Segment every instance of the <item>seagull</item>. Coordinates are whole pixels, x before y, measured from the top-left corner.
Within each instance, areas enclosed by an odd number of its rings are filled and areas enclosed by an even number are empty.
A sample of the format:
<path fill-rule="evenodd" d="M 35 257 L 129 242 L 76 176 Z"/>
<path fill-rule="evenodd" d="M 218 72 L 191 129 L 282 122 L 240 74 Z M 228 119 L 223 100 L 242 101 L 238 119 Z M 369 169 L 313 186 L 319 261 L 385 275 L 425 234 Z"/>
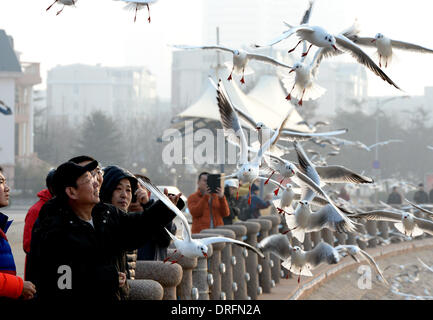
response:
<path fill-rule="evenodd" d="M 127 2 L 127 4 L 124 9 L 129 10 L 135 10 L 134 23 L 136 22 L 137 11 L 142 9 L 146 6 L 147 7 L 149 16 L 148 17 L 148 22 L 150 23 L 151 21 L 149 4 L 152 4 L 158 1 L 156 0 L 120 0 L 126 2 Z"/>
<path fill-rule="evenodd" d="M 424 213 L 428 213 L 427 214 L 433 217 L 433 212 L 421 207 L 422 206 L 416 205 L 418 204 L 413 203 L 407 199 L 405 197 L 404 199 L 405 201 L 415 208 Z"/>
<path fill-rule="evenodd" d="M 183 225 L 183 232 L 182 230 L 183 239 L 178 238 L 166 229 L 167 232 L 173 241 L 176 248 L 181 254 L 181 256 L 192 258 L 200 257 L 202 256 L 207 257 L 208 245 L 213 243 L 230 242 L 247 248 L 253 251 L 262 258 L 265 258 L 262 252 L 256 248 L 244 242 L 237 240 L 220 236 L 216 237 L 210 237 L 202 239 L 192 239 L 191 230 L 188 221 L 184 215 L 171 201 L 165 194 L 160 191 L 158 187 L 154 186 L 148 178 L 138 178 L 138 182 L 160 200 L 172 211 L 180 218 Z"/>
<path fill-rule="evenodd" d="M 303 244 L 305 237 L 305 233 L 316 232 L 326 228 L 330 229 L 331 231 L 344 232 L 353 231 L 353 225 L 349 219 L 335 210 L 332 204 L 327 204 L 317 211 L 316 212 L 312 212 L 308 201 L 301 200 L 293 214 L 285 212 L 284 213 L 287 225 L 292 236 L 298 239 Z"/>
<path fill-rule="evenodd" d="M 428 234 L 433 235 L 433 222 L 425 219 L 419 218 L 410 213 L 402 211 L 375 210 L 366 212 L 358 213 L 351 215 L 350 214 L 350 218 L 363 218 L 369 220 L 387 221 L 394 222 L 395 228 L 406 236 L 415 237 L 422 235 L 424 232 Z"/>
<path fill-rule="evenodd" d="M 348 132 L 348 128 L 344 128 L 340 129 L 337 129 L 333 131 L 323 132 L 317 133 L 319 132 L 309 133 L 292 130 L 284 129 L 280 129 L 280 140 L 289 141 L 306 141 L 316 137 L 326 137 L 338 135 L 343 134 Z M 255 128 L 258 132 L 258 138 L 261 143 L 264 143 L 263 136 L 271 137 L 274 134 L 275 130 L 268 127 L 261 121 L 256 121 L 253 117 L 236 106 L 232 105 L 234 109 L 240 117 L 242 119 L 252 128 Z"/>
<path fill-rule="evenodd" d="M 340 256 L 337 250 L 325 242 L 321 242 L 313 249 L 309 251 L 305 251 L 297 246 L 292 247 L 287 237 L 282 234 L 274 234 L 263 239 L 257 246 L 264 252 L 271 251 L 283 261 L 282 266 L 295 274 L 299 275 L 298 280 L 299 285 L 301 275 L 308 276 L 312 276 L 311 270 L 323 263 L 336 264 L 340 261 Z"/>
<path fill-rule="evenodd" d="M 323 57 L 329 54 L 326 52 L 333 49 L 319 48 L 317 51 L 312 61 L 308 64 L 304 62 L 307 55 L 302 56 L 301 60 L 296 62 L 289 74 L 295 72 L 296 74 L 294 78 L 290 77 L 283 77 L 282 81 L 287 91 L 289 92 L 286 98 L 287 100 L 291 100 L 293 95 L 298 101 L 298 105 L 302 106 L 303 100 L 314 100 L 323 95 L 326 90 L 320 86 L 315 82 L 318 68 Z M 358 32 L 356 23 L 353 26 L 342 32 L 344 36 L 348 37 Z M 304 40 L 304 52 L 306 49 Z M 343 53 L 341 50 L 339 53 Z M 294 51 L 292 50 L 288 52 Z"/>
<path fill-rule="evenodd" d="M 358 258 L 359 257 L 361 257 L 365 259 L 376 271 L 380 276 L 384 282 L 384 283 L 388 285 L 388 283 L 383 275 L 383 274 L 379 267 L 371 255 L 370 255 L 365 251 L 354 245 L 340 245 L 334 248 L 339 252 L 340 255 L 344 257 L 345 256 L 350 255 L 355 261 L 360 262 Z"/>
<path fill-rule="evenodd" d="M 427 48 L 414 44 L 406 42 L 391 39 L 385 36 L 381 33 L 377 33 L 374 38 L 368 37 L 360 37 L 356 35 L 350 38 L 353 42 L 357 44 L 362 46 L 373 47 L 377 47 L 377 53 L 379 56 L 379 66 L 382 67 L 382 57 L 385 63 L 385 69 L 392 60 L 393 54 L 393 48 L 398 49 L 418 52 L 421 53 L 433 53 L 432 49 Z"/>
<path fill-rule="evenodd" d="M 325 49 L 316 58 L 317 62 L 315 63 L 319 64 L 322 58 L 332 56 L 346 52 L 352 55 L 359 63 L 364 65 L 383 80 L 400 90 L 400 89 L 361 48 L 342 33 L 333 35 L 328 32 L 323 28 L 319 26 L 311 26 L 307 24 L 296 26 L 287 25 L 291 28 L 284 32 L 275 39 L 269 42 L 266 46 L 271 46 L 287 38 L 296 33 L 300 40 L 296 46 L 293 49 L 289 50 L 289 53 L 295 50 L 298 45 L 304 40 L 310 43 L 309 49 L 301 55 L 306 57 L 313 45 Z M 259 45 L 255 45 L 255 47 L 262 47 Z"/>
<path fill-rule="evenodd" d="M 402 140 L 396 139 L 392 139 L 390 140 L 389 140 L 378 142 L 367 147 L 367 151 L 371 151 L 373 148 L 378 147 L 384 145 L 386 145 L 390 143 L 399 142 L 405 142 Z"/>
<path fill-rule="evenodd" d="M 240 153 L 240 157 L 238 163 L 241 166 L 239 170 L 233 174 L 226 176 L 226 179 L 234 177 L 238 178 L 238 180 L 249 183 L 249 191 L 248 204 L 251 204 L 251 186 L 254 181 L 258 179 L 266 180 L 266 178 L 260 176 L 260 168 L 264 154 L 270 149 L 271 145 L 275 144 L 280 136 L 280 131 L 285 125 L 291 112 L 288 112 L 278 128 L 273 134 L 271 138 L 262 145 L 257 154 L 251 161 L 248 161 L 248 146 L 245 134 L 242 128 L 238 117 L 220 79 L 218 83 L 217 92 L 217 98 L 221 121 L 224 130 L 224 134 L 228 136 L 228 140 L 234 141 L 239 144 L 241 148 Z M 276 184 L 278 182 L 270 181 Z"/>
<path fill-rule="evenodd" d="M 292 207 L 291 206 L 292 203 L 295 198 L 295 193 L 291 184 L 287 183 L 285 187 L 280 187 L 284 190 L 283 191 L 280 198 L 273 201 L 274 206 L 280 214 L 284 212 L 288 213 L 292 213 L 293 211 Z"/>
<path fill-rule="evenodd" d="M 356 173 L 353 171 L 342 166 L 337 165 L 321 166 L 317 166 L 312 163 L 308 158 L 305 153 L 302 147 L 299 143 L 295 142 L 295 149 L 297 153 L 299 164 L 297 167 L 299 170 L 307 175 L 314 181 L 318 184 L 321 182 L 326 183 L 353 183 L 357 184 L 374 183 L 373 179 Z"/>
<path fill-rule="evenodd" d="M 223 46 L 216 45 L 212 46 L 196 46 L 178 45 L 174 45 L 175 48 L 184 49 L 191 49 L 214 50 L 218 50 L 232 53 L 233 57 L 233 64 L 231 72 L 227 80 L 232 80 L 232 75 L 234 71 L 237 74 L 242 73 L 242 77 L 240 81 L 243 85 L 245 82 L 244 76 L 247 63 L 251 60 L 255 60 L 271 64 L 277 67 L 283 67 L 281 68 L 291 69 L 292 67 L 277 60 L 269 56 L 251 53 L 241 49 L 234 49 Z"/>
<path fill-rule="evenodd" d="M 75 5 L 77 1 L 78 0 L 56 0 L 45 10 L 48 11 L 55 3 L 59 2 L 59 3 L 63 4 L 63 5 L 62 9 L 58 11 L 56 15 L 59 15 L 63 10 L 66 5 L 68 6 Z"/>
<path fill-rule="evenodd" d="M 10 107 L 5 104 L 1 99 L 0 101 L 0 113 L 4 114 L 5 115 L 11 115 L 12 113 L 12 111 Z"/>

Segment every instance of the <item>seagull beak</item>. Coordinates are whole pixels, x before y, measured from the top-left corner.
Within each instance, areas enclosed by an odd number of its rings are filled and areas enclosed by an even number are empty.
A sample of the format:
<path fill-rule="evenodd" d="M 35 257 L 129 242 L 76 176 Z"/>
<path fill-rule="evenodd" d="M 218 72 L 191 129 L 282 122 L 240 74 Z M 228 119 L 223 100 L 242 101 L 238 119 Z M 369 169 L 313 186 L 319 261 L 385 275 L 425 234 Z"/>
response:
<path fill-rule="evenodd" d="M 204 257 L 208 258 L 206 257 L 208 257 L 207 253 L 203 252 L 202 252 Z"/>
<path fill-rule="evenodd" d="M 291 171 L 293 175 L 295 175 L 295 171 L 292 169 Z"/>
<path fill-rule="evenodd" d="M 331 46 L 337 51 L 338 50 L 336 46 L 334 45 Z"/>
<path fill-rule="evenodd" d="M 258 130 L 262 129 L 260 127 L 256 127 L 257 131 Z"/>
<path fill-rule="evenodd" d="M 373 43 L 377 40 L 375 39 L 373 39 L 372 38 L 371 43 Z"/>
<path fill-rule="evenodd" d="M 289 74 L 295 71 L 295 69 L 291 69 L 289 73 Z"/>

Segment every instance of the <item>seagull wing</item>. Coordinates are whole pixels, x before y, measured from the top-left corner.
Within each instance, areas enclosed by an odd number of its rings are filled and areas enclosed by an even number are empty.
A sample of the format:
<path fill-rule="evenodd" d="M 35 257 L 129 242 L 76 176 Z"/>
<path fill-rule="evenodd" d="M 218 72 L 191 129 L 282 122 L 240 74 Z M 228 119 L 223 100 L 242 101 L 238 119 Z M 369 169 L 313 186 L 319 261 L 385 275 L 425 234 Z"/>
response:
<path fill-rule="evenodd" d="M 231 101 L 228 96 L 221 80 L 219 80 L 217 90 L 217 99 L 221 120 L 225 135 L 236 144 L 240 144 L 241 148 L 241 153 L 239 161 L 242 164 L 248 162 L 248 146 L 246 138 L 238 117 L 236 112 Z"/>
<path fill-rule="evenodd" d="M 318 231 L 326 227 L 336 230 L 338 232 L 347 232 L 354 229 L 352 223 L 347 217 L 335 210 L 331 203 L 329 203 L 316 212 L 311 213 L 309 221 L 308 231 Z"/>
<path fill-rule="evenodd" d="M 188 236 L 188 238 L 183 240 L 190 241 L 191 239 L 191 230 L 188 222 L 186 218 L 182 212 L 178 209 L 168 197 L 155 186 L 152 183 L 149 178 L 137 178 L 138 182 L 160 200 L 172 211 L 181 219 L 183 226 L 184 224 L 184 230 L 187 232 L 183 234 Z"/>
<path fill-rule="evenodd" d="M 232 105 L 234 109 L 240 117 L 241 118 L 247 122 L 251 127 L 256 128 L 257 124 L 257 123 L 252 116 L 251 116 L 234 105 Z"/>
<path fill-rule="evenodd" d="M 258 164 L 261 160 L 263 156 L 270 148 L 276 144 L 279 139 L 281 130 L 285 125 L 291 113 L 291 111 L 289 111 L 283 120 L 280 125 L 275 131 L 271 138 L 264 143 L 255 157 L 252 162 Z"/>
<path fill-rule="evenodd" d="M 340 257 L 337 251 L 333 247 L 328 244 L 324 242 L 320 242 L 315 248 L 305 253 L 305 257 L 307 262 L 314 268 L 320 265 L 321 263 L 336 264 L 340 261 Z"/>
<path fill-rule="evenodd" d="M 401 222 L 402 218 L 402 214 L 398 212 L 385 210 L 373 210 L 375 211 L 371 211 L 359 213 L 349 216 L 352 218 L 363 218 L 369 220 L 384 221 L 397 222 Z"/>
<path fill-rule="evenodd" d="M 327 166 L 323 167 L 319 166 L 316 166 L 317 173 L 318 173 L 322 182 L 329 183 L 352 183 L 359 184 L 370 183 L 374 183 L 374 180 L 368 177 L 358 174 L 353 171 L 342 166 L 335 165 L 333 166 Z"/>
<path fill-rule="evenodd" d="M 369 37 L 360 37 L 356 35 L 355 35 L 351 37 L 347 37 L 351 40 L 356 44 L 359 45 L 371 47 L 376 47 L 376 44 L 372 41 L 376 39 L 375 38 Z"/>
<path fill-rule="evenodd" d="M 193 49 L 212 50 L 218 50 L 223 51 L 230 52 L 233 54 L 235 50 L 224 46 L 215 46 L 217 45 L 209 46 L 198 46 L 180 45 L 173 45 L 173 47 L 180 49 Z"/>
<path fill-rule="evenodd" d="M 272 40 L 265 45 L 254 45 L 255 47 L 272 46 L 288 38 L 298 31 L 313 32 L 314 32 L 314 29 L 313 29 L 307 25 L 301 25 L 299 26 L 293 27 L 288 30 L 283 32 L 283 33 Z"/>
<path fill-rule="evenodd" d="M 281 131 L 281 140 L 292 141 L 305 141 L 313 138 L 314 137 L 324 137 L 343 134 L 348 132 L 348 129 L 344 128 L 332 131 L 327 132 L 315 133 L 306 133 L 295 131 L 285 129 Z"/>
<path fill-rule="evenodd" d="M 255 54 L 251 53 L 247 53 L 247 55 L 248 59 L 252 59 L 275 65 L 276 66 L 280 67 L 287 68 L 291 69 L 292 67 L 273 58 L 265 55 Z"/>
<path fill-rule="evenodd" d="M 433 235 L 433 221 L 428 220 L 420 218 L 414 216 L 413 218 L 419 228 L 423 230 L 425 232 L 431 235 Z"/>
<path fill-rule="evenodd" d="M 364 258 L 371 266 L 373 266 L 376 271 L 381 277 L 386 284 L 388 285 L 388 283 L 383 275 L 383 274 L 373 257 L 370 255 L 365 251 L 354 245 L 340 245 L 334 248 L 339 252 L 340 255 L 345 253 L 351 255 L 355 260 L 356 256 L 360 256 Z M 352 254 L 355 253 L 355 255 Z"/>
<path fill-rule="evenodd" d="M 337 47 L 342 50 L 348 52 L 361 64 L 362 64 L 368 68 L 374 73 L 388 83 L 398 89 L 401 90 L 375 63 L 360 47 L 350 40 L 343 35 L 340 34 L 335 36 Z"/>
<path fill-rule="evenodd" d="M 306 10 L 300 24 L 301 25 L 310 23 L 309 22 L 312 10 L 314 4 L 314 0 L 310 0 L 309 4 L 309 8 Z"/>
<path fill-rule="evenodd" d="M 395 40 L 391 40 L 392 47 L 395 48 L 405 50 L 414 51 L 424 53 L 433 53 L 433 50 L 428 48 L 422 47 L 422 46 L 406 42 Z"/>
<path fill-rule="evenodd" d="M 433 212 L 425 209 L 420 206 L 416 205 L 418 204 L 413 203 L 407 199 L 405 198 L 404 200 L 410 204 L 412 206 L 420 211 L 421 211 L 428 214 L 433 216 Z"/>
<path fill-rule="evenodd" d="M 382 145 L 386 145 L 393 142 L 405 142 L 402 140 L 396 139 L 392 139 L 390 140 L 378 142 L 368 147 L 370 149 L 371 149 L 378 146 Z"/>
<path fill-rule="evenodd" d="M 259 242 L 258 247 L 260 249 L 264 252 L 270 251 L 277 255 L 282 261 L 290 257 L 290 254 L 293 248 L 292 248 L 288 239 L 286 235 L 280 234 L 274 234 L 264 238 L 264 239 Z"/>
<path fill-rule="evenodd" d="M 238 245 L 242 246 L 254 251 L 256 253 L 262 258 L 265 258 L 264 254 L 261 251 L 247 243 L 237 240 L 220 236 L 222 237 L 210 237 L 201 239 L 202 242 L 207 245 L 209 244 L 216 243 L 227 242 L 234 243 Z"/>

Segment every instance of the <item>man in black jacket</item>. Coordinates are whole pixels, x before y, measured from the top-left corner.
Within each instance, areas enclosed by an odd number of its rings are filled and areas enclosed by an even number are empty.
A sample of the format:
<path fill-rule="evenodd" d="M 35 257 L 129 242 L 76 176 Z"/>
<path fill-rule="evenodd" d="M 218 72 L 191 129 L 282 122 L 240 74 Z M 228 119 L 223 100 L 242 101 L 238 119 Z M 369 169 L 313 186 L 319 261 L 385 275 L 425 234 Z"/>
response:
<path fill-rule="evenodd" d="M 116 265 L 117 258 L 123 250 L 133 250 L 144 244 L 155 225 L 165 225 L 176 216 L 160 200 L 143 212 L 127 214 L 113 206 L 99 201 L 99 185 L 95 177 L 94 169 L 99 165 L 96 160 L 84 166 L 80 166 L 72 162 L 67 162 L 59 166 L 54 177 L 54 183 L 56 198 L 49 201 L 41 208 L 38 225 L 34 227 L 30 254 L 31 258 L 32 277 L 38 287 L 38 298 L 45 299 L 78 299 L 83 300 L 90 299 L 117 300 L 119 296 L 119 287 L 123 285 L 124 279 L 120 278 Z M 176 204 L 180 195 L 170 197 L 171 201 Z"/>

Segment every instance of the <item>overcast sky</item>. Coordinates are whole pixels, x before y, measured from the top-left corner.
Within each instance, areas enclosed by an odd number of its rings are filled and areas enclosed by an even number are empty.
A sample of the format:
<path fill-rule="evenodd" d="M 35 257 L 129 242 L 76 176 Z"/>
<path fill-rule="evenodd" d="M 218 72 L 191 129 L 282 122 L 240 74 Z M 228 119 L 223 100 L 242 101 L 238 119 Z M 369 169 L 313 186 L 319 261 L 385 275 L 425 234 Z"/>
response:
<path fill-rule="evenodd" d="M 100 63 L 106 66 L 139 65 L 147 66 L 157 77 L 157 88 L 159 96 L 166 99 L 170 96 L 171 51 L 166 44 L 201 44 L 202 3 L 215 0 L 160 0 L 151 7 L 152 24 L 147 23 L 147 10 L 139 11 L 136 24 L 133 23 L 134 12 L 123 10 L 124 3 L 120 1 L 106 0 L 78 0 L 76 8 L 68 7 L 57 17 L 56 12 L 63 6 L 55 4 L 49 12 L 44 11 L 54 0 L 0 0 L 0 29 L 4 29 L 8 34 L 14 37 L 16 50 L 22 52 L 22 60 L 40 62 L 43 81 L 46 81 L 46 71 L 55 66 L 76 63 L 93 64 Z M 346 28 L 357 17 L 361 28 L 361 35 L 373 36 L 379 31 L 392 38 L 416 43 L 433 49 L 433 2 L 428 0 L 366 0 L 362 1 L 340 0 L 316 0 L 315 7 L 310 21 L 312 25 L 320 25 L 334 33 Z M 424 86 L 433 86 L 433 55 L 426 55 L 399 52 L 397 61 L 385 71 L 396 83 L 410 94 L 422 94 Z M 400 94 L 397 90 L 386 84 L 375 76 L 370 76 L 369 81 L 369 95 Z M 293 23 L 297 22 L 308 4 L 308 0 L 286 0 L 294 3 L 293 12 L 288 13 L 288 21 L 298 16 Z M 366 50 L 372 54 L 374 50 Z M 45 83 L 39 87 L 44 89 Z M 270 39 L 276 36 L 271 34 Z"/>

